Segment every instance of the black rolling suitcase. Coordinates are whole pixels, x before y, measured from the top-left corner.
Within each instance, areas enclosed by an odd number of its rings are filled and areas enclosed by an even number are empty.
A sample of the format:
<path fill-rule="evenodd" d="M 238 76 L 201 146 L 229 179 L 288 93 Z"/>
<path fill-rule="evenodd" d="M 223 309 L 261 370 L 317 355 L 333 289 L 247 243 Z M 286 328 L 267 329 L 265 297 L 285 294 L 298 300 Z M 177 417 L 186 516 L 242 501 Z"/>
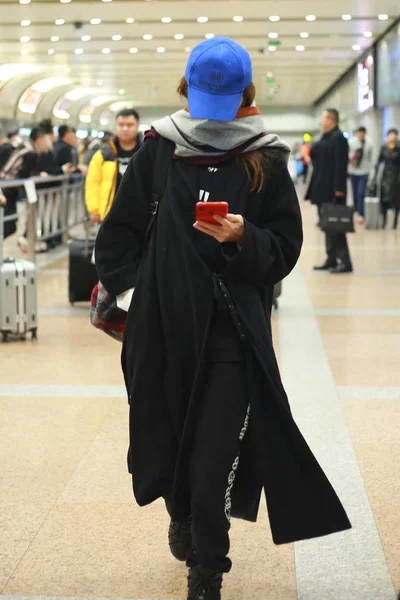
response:
<path fill-rule="evenodd" d="M 95 239 L 72 239 L 69 244 L 69 300 L 71 304 L 78 302 L 86 302 L 90 301 L 92 291 L 98 280 L 95 266 L 92 261 L 92 257 L 95 243 Z"/>

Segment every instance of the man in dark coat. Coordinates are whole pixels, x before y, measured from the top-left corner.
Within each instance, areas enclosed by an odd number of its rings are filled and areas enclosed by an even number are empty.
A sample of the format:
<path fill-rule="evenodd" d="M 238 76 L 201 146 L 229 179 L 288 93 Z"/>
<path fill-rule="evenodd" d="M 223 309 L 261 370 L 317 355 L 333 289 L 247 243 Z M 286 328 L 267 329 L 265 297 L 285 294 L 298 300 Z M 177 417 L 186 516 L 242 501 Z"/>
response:
<path fill-rule="evenodd" d="M 317 205 L 320 213 L 323 204 L 330 203 L 346 204 L 349 147 L 347 141 L 339 127 L 339 112 L 335 109 L 328 109 L 323 112 L 321 124 L 322 138 L 312 145 L 311 156 L 313 167 L 313 173 L 306 198 Z M 346 235 L 342 233 L 326 233 L 326 246 L 327 260 L 321 265 L 314 268 L 319 271 L 328 271 L 335 274 L 348 273 L 353 271 Z"/>
<path fill-rule="evenodd" d="M 0 172 L 0 180 L 25 179 L 39 174 L 39 160 L 40 154 L 46 151 L 48 146 L 47 134 L 39 128 L 33 128 L 29 138 L 15 149 Z M 18 196 L 18 188 L 9 188 L 3 192 L 7 200 L 5 207 L 5 215 L 6 217 L 16 213 L 16 204 Z M 16 233 L 17 225 L 17 221 L 7 221 L 4 225 L 4 239 Z"/>

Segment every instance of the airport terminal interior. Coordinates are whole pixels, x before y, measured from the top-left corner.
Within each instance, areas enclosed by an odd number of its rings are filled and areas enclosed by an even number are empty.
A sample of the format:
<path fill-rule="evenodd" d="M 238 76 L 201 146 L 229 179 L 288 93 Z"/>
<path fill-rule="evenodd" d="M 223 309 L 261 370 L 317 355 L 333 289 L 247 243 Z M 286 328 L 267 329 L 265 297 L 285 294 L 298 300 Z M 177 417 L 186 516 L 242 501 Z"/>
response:
<path fill-rule="evenodd" d="M 186 600 L 186 567 L 172 558 L 168 548 L 169 518 L 162 500 L 142 508 L 135 502 L 126 462 L 129 433 L 128 401 L 120 364 L 121 344 L 90 325 L 88 298 L 71 296 L 71 249 L 78 238 L 86 249 L 93 234 L 86 217 L 85 180 L 89 164 L 84 153 L 103 148 L 105 139 L 113 136 L 117 114 L 133 107 L 140 115 L 140 138 L 158 120 L 186 106 L 176 91 L 192 49 L 203 40 L 226 35 L 245 47 L 251 55 L 257 102 L 267 133 L 276 133 L 292 150 L 288 165 L 298 196 L 303 218 L 304 242 L 298 264 L 284 281 L 272 315 L 274 348 L 295 421 L 336 491 L 351 521 L 352 529 L 324 537 L 282 545 L 273 544 L 264 497 L 256 524 L 233 518 L 231 532 L 232 570 L 224 579 L 222 600 L 397 600 L 400 590 L 400 225 L 396 228 L 396 206 L 400 210 L 400 143 L 398 137 L 390 151 L 398 151 L 397 191 L 383 221 L 382 197 L 369 186 L 365 192 L 365 213 L 354 213 L 354 233 L 347 234 L 353 271 L 341 273 L 313 270 L 325 260 L 325 237 L 307 191 L 313 175 L 312 146 L 319 143 L 321 116 L 327 108 L 339 111 L 339 126 L 351 150 L 361 127 L 366 127 L 366 143 L 371 150 L 369 184 L 378 171 L 382 146 L 389 147 L 387 131 L 400 129 L 400 6 L 398 0 L 39 0 L 0 0 L 0 160 L 2 144 L 16 150 L 43 120 L 50 122 L 56 145 L 59 127 L 68 126 L 75 137 L 74 166 L 51 178 L 34 173 L 21 179 L 0 173 L 0 191 L 5 195 L 18 190 L 16 231 L 1 241 L 2 255 L 36 264 L 37 340 L 10 335 L 0 347 L 0 600 L 79 599 Z M 357 205 L 349 169 L 347 205 Z M 85 268 L 94 269 L 91 255 Z"/>

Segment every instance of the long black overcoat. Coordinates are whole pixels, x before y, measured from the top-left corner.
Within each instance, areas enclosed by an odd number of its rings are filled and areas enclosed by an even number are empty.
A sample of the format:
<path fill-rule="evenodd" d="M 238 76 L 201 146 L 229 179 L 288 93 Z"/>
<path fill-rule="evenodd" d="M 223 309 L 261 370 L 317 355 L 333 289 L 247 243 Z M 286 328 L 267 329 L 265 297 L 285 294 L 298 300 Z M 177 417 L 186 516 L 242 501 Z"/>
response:
<path fill-rule="evenodd" d="M 160 207 L 157 223 L 149 242 L 143 249 L 157 140 L 150 138 L 132 160 L 123 179 L 111 212 L 101 227 L 96 244 L 96 258 L 100 279 L 111 294 L 116 295 L 136 285 L 126 323 L 122 360 L 130 405 L 130 444 L 128 462 L 137 502 L 143 506 L 167 494 L 172 500 L 172 518 L 179 519 L 188 515 L 190 497 L 187 481 L 188 466 L 201 391 L 205 346 L 214 304 L 214 278 L 194 249 L 192 241 L 195 203 L 198 199 L 196 180 L 198 166 L 173 160 L 165 194 Z M 271 293 L 273 285 L 289 273 L 298 259 L 302 242 L 302 228 L 298 200 L 284 161 L 276 162 L 268 179 L 260 193 L 250 193 L 248 180 L 233 159 L 226 198 L 232 198 L 229 211 L 244 214 L 246 221 L 246 234 L 242 248 L 228 260 L 223 277 L 246 333 L 247 356 L 251 356 L 249 378 L 251 413 L 250 434 L 245 440 L 233 495 L 232 516 L 256 520 L 262 489 L 265 489 L 273 539 L 278 544 L 324 535 L 350 527 L 345 511 L 294 421 L 280 377 L 272 342 L 269 310 L 264 298 Z"/>
<path fill-rule="evenodd" d="M 312 145 L 311 154 L 313 169 L 311 180 L 306 196 L 306 200 L 311 200 L 313 204 L 320 206 L 325 203 L 338 202 L 335 198 L 335 192 L 343 192 L 346 196 L 347 186 L 349 151 L 348 142 L 339 128 L 335 128 L 329 132 L 323 134 L 321 138 Z M 345 195 L 341 201 L 345 203 Z"/>
<path fill-rule="evenodd" d="M 400 144 L 397 144 L 392 150 L 385 144 L 381 149 L 378 161 L 377 168 L 383 163 L 383 167 L 380 182 L 379 180 L 380 199 L 383 209 L 393 208 L 400 211 Z"/>

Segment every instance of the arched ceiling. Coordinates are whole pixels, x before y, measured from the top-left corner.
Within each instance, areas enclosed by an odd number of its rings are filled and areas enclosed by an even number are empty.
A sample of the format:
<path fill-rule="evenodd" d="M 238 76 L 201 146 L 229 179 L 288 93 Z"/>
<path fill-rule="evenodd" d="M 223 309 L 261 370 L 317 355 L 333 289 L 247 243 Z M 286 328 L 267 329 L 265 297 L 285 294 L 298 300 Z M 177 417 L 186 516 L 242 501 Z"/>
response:
<path fill-rule="evenodd" d="M 160 108 L 177 105 L 176 86 L 183 73 L 189 50 L 210 34 L 231 36 L 248 48 L 252 56 L 259 104 L 274 106 L 310 106 L 391 23 L 400 13 L 399 0 L 293 0 L 204 0 L 200 2 L 195 0 L 30 0 L 0 0 L 0 83 L 2 65 L 14 64 L 38 71 L 19 75 L 0 86 L 0 117 L 22 116 L 14 109 L 19 97 L 32 82 L 47 77 L 67 78 L 71 80 L 71 89 L 78 86 L 92 89 L 88 96 L 74 102 L 71 116 L 79 125 L 79 115 L 84 103 L 99 96 L 109 96 L 112 103 L 118 98 L 139 107 Z M 46 93 L 37 107 L 41 118 L 49 108 L 68 88 L 63 83 L 58 92 L 54 89 Z M 92 124 L 98 124 L 104 105 L 95 108 L 92 114 Z M 315 20 L 305 20 L 308 15 L 315 15 Z"/>

